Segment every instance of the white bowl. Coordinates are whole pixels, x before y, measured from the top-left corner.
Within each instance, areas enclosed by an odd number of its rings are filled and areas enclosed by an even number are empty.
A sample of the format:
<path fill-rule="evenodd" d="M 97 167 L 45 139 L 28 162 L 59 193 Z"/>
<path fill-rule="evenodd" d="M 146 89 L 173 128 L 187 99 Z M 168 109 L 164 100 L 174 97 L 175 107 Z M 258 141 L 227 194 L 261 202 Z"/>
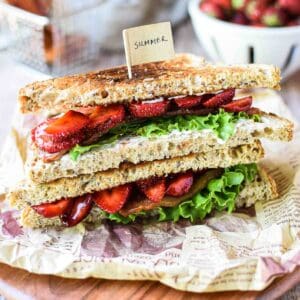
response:
<path fill-rule="evenodd" d="M 300 26 L 273 28 L 258 28 L 249 26 L 239 25 L 224 21 L 208 16 L 199 9 L 200 0 L 190 0 L 189 5 L 189 12 L 195 32 L 204 49 L 214 62 L 222 62 L 228 64 L 259 63 L 276 65 L 281 68 L 283 78 L 300 69 Z"/>

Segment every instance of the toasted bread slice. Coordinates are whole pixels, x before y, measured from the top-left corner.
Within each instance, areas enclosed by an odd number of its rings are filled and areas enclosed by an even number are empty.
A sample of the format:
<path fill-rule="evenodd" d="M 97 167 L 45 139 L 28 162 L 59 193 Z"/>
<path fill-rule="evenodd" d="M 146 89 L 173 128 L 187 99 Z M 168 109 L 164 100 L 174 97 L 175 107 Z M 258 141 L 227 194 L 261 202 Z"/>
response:
<path fill-rule="evenodd" d="M 229 88 L 252 88 L 261 87 L 279 89 L 280 73 L 278 68 L 268 65 L 240 65 L 230 66 L 206 64 L 201 58 L 188 54 L 181 54 L 171 60 L 134 66 L 132 70 L 133 78 L 129 80 L 126 66 L 122 66 L 95 72 L 57 78 L 30 84 L 21 89 L 19 93 L 20 108 L 23 113 L 54 109 L 59 112 L 82 106 L 105 105 L 113 103 L 126 103 L 135 100 L 151 99 L 163 96 L 173 96 L 215 92 Z"/>
<path fill-rule="evenodd" d="M 176 133 L 154 139 L 149 139 L 142 137 L 138 137 L 122 139 L 116 144 L 95 149 L 82 155 L 75 161 L 72 160 L 69 154 L 64 155 L 61 159 L 48 163 L 43 162 L 35 148 L 30 154 L 26 164 L 26 172 L 31 180 L 38 183 L 49 182 L 64 177 L 73 177 L 84 174 L 89 174 L 119 167 L 124 162 L 128 162 L 136 164 L 146 161 L 160 160 L 187 155 L 191 153 L 204 152 L 231 147 L 235 147 L 239 145 L 252 143 L 256 138 L 267 138 L 272 140 L 289 141 L 292 137 L 293 125 L 290 121 L 272 114 L 262 113 L 262 123 L 258 123 L 251 120 L 245 120 L 240 122 L 237 126 L 235 134 L 225 142 L 217 137 L 215 133 L 206 131 L 200 132 L 191 131 Z"/>
<path fill-rule="evenodd" d="M 259 174 L 252 183 L 247 183 L 240 193 L 236 200 L 236 207 L 248 207 L 252 205 L 258 201 L 265 201 L 277 198 L 278 194 L 276 183 L 263 167 L 259 167 Z M 34 211 L 31 207 L 26 204 L 23 204 L 23 209 L 21 215 L 21 223 L 24 227 L 35 228 L 40 228 L 54 226 L 63 226 L 59 217 L 49 218 L 45 218 L 40 215 Z M 101 215 L 99 207 L 94 207 L 91 212 L 89 216 L 85 219 L 85 222 L 101 222 Z"/>
<path fill-rule="evenodd" d="M 73 197 L 118 186 L 127 183 L 155 176 L 162 176 L 174 173 L 182 172 L 190 169 L 196 171 L 205 168 L 223 168 L 239 164 L 245 164 L 259 161 L 264 156 L 264 151 L 259 141 L 254 141 L 253 143 L 232 148 L 228 148 L 200 153 L 190 154 L 186 156 L 162 160 L 156 160 L 135 165 L 128 163 L 121 164 L 119 168 L 92 174 L 81 175 L 77 177 L 69 178 L 63 178 L 47 183 L 35 184 L 31 182 L 21 182 L 9 195 L 11 205 L 17 207 L 22 203 L 28 203 L 31 205 L 54 201 L 66 197 Z"/>

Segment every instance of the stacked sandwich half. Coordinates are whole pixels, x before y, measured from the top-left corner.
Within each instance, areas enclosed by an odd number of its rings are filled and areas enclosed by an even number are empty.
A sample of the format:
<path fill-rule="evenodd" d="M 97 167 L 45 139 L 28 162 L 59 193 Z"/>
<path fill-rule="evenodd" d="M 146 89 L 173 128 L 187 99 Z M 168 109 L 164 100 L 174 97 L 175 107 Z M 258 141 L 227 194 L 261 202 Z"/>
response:
<path fill-rule="evenodd" d="M 255 201 L 272 199 L 278 196 L 275 182 L 258 163 L 265 153 L 258 138 L 266 138 L 279 141 L 290 141 L 293 127 L 290 121 L 252 107 L 252 96 L 238 96 L 237 89 L 261 87 L 279 89 L 280 71 L 275 67 L 262 65 L 216 66 L 207 64 L 199 58 L 189 55 L 180 55 L 172 60 L 133 67 L 133 79 L 127 79 L 127 69 L 123 66 L 91 73 L 48 80 L 31 84 L 20 90 L 19 98 L 21 111 L 26 114 L 49 110 L 52 114 L 32 129 L 28 142 L 29 153 L 26 164 L 27 178 L 10 192 L 10 204 L 21 210 L 21 221 L 24 226 L 31 227 L 58 226 L 74 226 L 82 221 L 97 222 L 105 219 L 120 223 L 159 221 L 186 219 L 195 222 L 216 211 L 232 212 L 238 207 L 252 205 Z"/>

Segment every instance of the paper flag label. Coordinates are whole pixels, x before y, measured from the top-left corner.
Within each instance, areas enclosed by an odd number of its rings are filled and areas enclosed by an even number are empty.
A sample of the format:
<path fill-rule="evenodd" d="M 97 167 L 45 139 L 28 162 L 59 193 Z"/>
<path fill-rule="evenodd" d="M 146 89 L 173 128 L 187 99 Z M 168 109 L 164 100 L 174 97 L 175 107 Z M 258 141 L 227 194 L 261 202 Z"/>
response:
<path fill-rule="evenodd" d="M 132 76 L 131 71 L 131 66 L 146 63 L 167 60 L 173 58 L 175 54 L 174 47 L 172 32 L 170 22 L 163 22 L 154 24 L 135 27 L 123 30 L 123 36 L 126 58 L 128 69 L 129 78 L 133 77 Z"/>

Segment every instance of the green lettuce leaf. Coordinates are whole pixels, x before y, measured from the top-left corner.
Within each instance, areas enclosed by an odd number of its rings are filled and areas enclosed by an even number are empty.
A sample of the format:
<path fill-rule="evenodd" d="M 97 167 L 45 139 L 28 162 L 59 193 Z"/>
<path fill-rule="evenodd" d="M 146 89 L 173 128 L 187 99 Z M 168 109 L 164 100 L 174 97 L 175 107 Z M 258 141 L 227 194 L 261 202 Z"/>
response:
<path fill-rule="evenodd" d="M 95 148 L 101 147 L 101 146 L 115 143 L 118 139 L 118 136 L 114 135 L 111 136 L 106 138 L 98 142 L 98 143 L 85 146 L 76 145 L 76 146 L 71 149 L 69 153 L 72 160 L 75 161 L 77 160 L 79 156 Z"/>
<path fill-rule="evenodd" d="M 150 213 L 148 212 L 143 212 L 144 211 L 135 214 L 131 214 L 126 217 L 123 216 L 117 213 L 112 214 L 106 213 L 105 212 L 105 217 L 110 220 L 118 223 L 127 224 L 135 221 L 137 217 L 139 217 L 143 216 L 144 217 L 148 215 Z"/>
<path fill-rule="evenodd" d="M 252 182 L 258 172 L 256 164 L 242 164 L 224 169 L 224 173 L 218 178 L 210 180 L 207 187 L 197 193 L 190 199 L 181 203 L 175 207 L 160 207 L 148 212 L 142 212 L 124 217 L 118 213 L 112 214 L 106 214 L 107 218 L 118 223 L 127 224 L 135 221 L 138 216 L 147 217 L 151 216 L 157 221 L 166 221 L 170 220 L 176 222 L 181 218 L 188 219 L 192 222 L 203 219 L 214 210 L 221 211 L 226 211 L 230 214 L 235 208 L 235 202 L 236 198 L 244 186 L 246 182 Z"/>
<path fill-rule="evenodd" d="M 226 140 L 232 136 L 234 132 L 235 124 L 242 119 L 252 119 L 256 122 L 260 121 L 260 115 L 249 115 L 243 112 L 237 114 L 226 112 L 221 108 L 217 114 L 210 114 L 205 116 L 187 115 L 167 117 L 160 117 L 143 120 L 136 120 L 117 126 L 109 131 L 109 133 L 100 138 L 99 142 L 86 146 L 77 145 L 70 150 L 71 159 L 76 161 L 79 156 L 93 149 L 106 145 L 112 145 L 122 137 L 129 136 L 140 136 L 149 138 L 153 138 L 168 134 L 175 130 L 182 132 L 183 131 L 200 131 L 206 129 L 210 129 L 221 139 Z"/>

